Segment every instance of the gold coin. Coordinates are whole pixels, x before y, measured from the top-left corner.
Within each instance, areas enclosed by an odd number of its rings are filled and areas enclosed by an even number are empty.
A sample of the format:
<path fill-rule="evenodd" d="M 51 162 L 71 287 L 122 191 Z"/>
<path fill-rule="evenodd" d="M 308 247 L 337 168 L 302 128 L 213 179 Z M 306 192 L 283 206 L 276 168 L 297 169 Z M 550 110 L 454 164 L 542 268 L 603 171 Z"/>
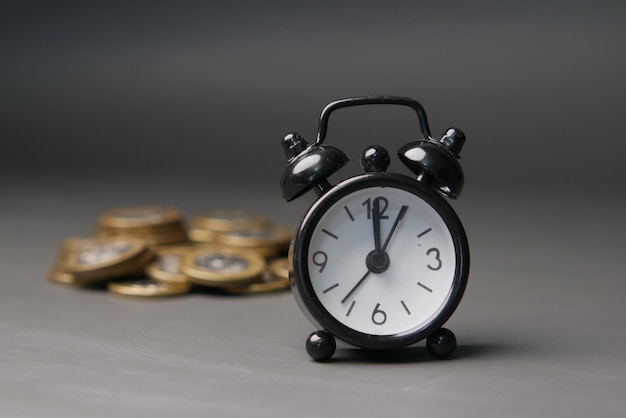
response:
<path fill-rule="evenodd" d="M 222 289 L 230 293 L 243 294 L 274 292 L 289 289 L 289 282 L 288 271 L 287 273 L 287 277 L 284 277 L 284 259 L 280 259 L 272 262 L 263 276 L 263 281 L 258 283 L 253 283 L 245 285 L 232 286 Z"/>
<path fill-rule="evenodd" d="M 157 260 L 150 264 L 146 268 L 146 273 L 153 279 L 158 282 L 175 284 L 182 283 L 189 283 L 189 277 L 181 271 L 181 263 L 182 257 L 192 251 L 192 247 L 184 246 L 180 246 L 167 249 L 161 249 L 157 250 Z"/>
<path fill-rule="evenodd" d="M 136 237 L 144 241 L 148 245 L 153 245 L 176 244 L 181 243 L 187 241 L 187 235 L 185 230 L 174 233 L 163 234 L 141 235 L 137 235 Z"/>
<path fill-rule="evenodd" d="M 61 268 L 61 272 L 73 275 L 73 284 L 79 286 L 89 286 L 96 285 L 120 278 L 140 275 L 144 273 L 145 265 L 154 258 L 153 254 L 147 252 L 146 256 L 140 257 L 139 260 L 124 263 L 104 269 L 90 271 L 74 272 L 69 272 L 65 271 Z M 145 257 L 149 254 L 149 258 Z"/>
<path fill-rule="evenodd" d="M 126 227 L 122 228 L 120 227 L 100 226 L 98 230 L 102 232 L 120 235 L 143 235 L 160 234 L 175 233 L 186 230 L 182 222 L 173 222 L 175 223 L 159 224 L 137 227 Z"/>
<path fill-rule="evenodd" d="M 57 265 L 49 271 L 48 275 L 48 279 L 53 282 L 63 284 L 65 285 L 80 286 L 80 284 L 77 280 L 75 276 L 70 273 L 65 272 L 61 270 Z"/>
<path fill-rule="evenodd" d="M 270 259 L 279 256 L 284 255 L 287 249 L 276 246 L 259 246 L 246 248 L 241 247 L 241 249 L 246 249 L 254 252 L 262 256 L 267 259 Z M 238 248 L 236 247 L 232 247 L 224 246 L 227 248 Z"/>
<path fill-rule="evenodd" d="M 72 250 L 63 261 L 63 268 L 70 273 L 77 273 L 85 271 L 91 271 L 105 268 L 115 266 L 140 256 L 147 250 L 146 244 L 139 239 L 131 237 L 99 237 L 83 241 L 80 246 Z"/>
<path fill-rule="evenodd" d="M 151 279 L 145 278 L 122 282 L 112 282 L 108 284 L 109 291 L 118 295 L 140 297 L 159 297 L 180 295 L 188 293 L 191 289 L 191 285 L 184 283 L 176 284 L 176 285 L 157 282 Z"/>
<path fill-rule="evenodd" d="M 291 269 L 288 258 L 286 257 L 282 258 L 276 259 L 269 263 L 268 269 L 271 274 L 275 277 L 289 280 L 290 271 Z"/>
<path fill-rule="evenodd" d="M 228 231 L 240 229 L 262 228 L 267 227 L 270 223 L 269 219 L 265 216 L 259 214 L 255 214 L 241 210 L 214 210 L 206 212 L 195 217 L 192 221 L 192 227 L 199 229 L 206 229 L 214 231 Z"/>
<path fill-rule="evenodd" d="M 189 276 L 191 281 L 201 285 L 223 287 L 260 281 L 266 264 L 263 257 L 254 252 L 246 250 L 225 248 L 208 245 L 195 250 L 184 256 L 182 260 L 182 271 Z"/>
<path fill-rule="evenodd" d="M 195 248 L 196 244 L 187 240 L 186 242 L 171 244 L 161 244 L 153 245 L 149 248 L 157 255 L 164 251 L 167 251 L 171 249 L 178 249 L 178 248 L 191 250 Z"/>
<path fill-rule="evenodd" d="M 102 230 L 104 229 L 97 230 L 94 236 L 99 237 L 113 237 L 117 236 L 122 237 L 132 237 L 140 239 L 147 245 L 178 244 L 187 240 L 187 235 L 185 229 L 180 229 L 165 233 L 141 234 L 120 233 L 109 230 Z"/>
<path fill-rule="evenodd" d="M 141 256 L 124 263 L 104 269 L 91 271 L 85 271 L 76 273 L 67 271 L 62 259 L 48 272 L 48 279 L 53 282 L 76 286 L 90 286 L 99 285 L 113 279 L 128 276 L 132 276 L 143 273 L 143 266 L 152 259 L 153 254 L 147 252 Z"/>
<path fill-rule="evenodd" d="M 182 218 L 179 211 L 172 208 L 157 206 L 139 206 L 137 207 L 131 207 L 114 209 L 102 215 L 99 220 L 99 226 L 111 228 L 136 228 L 149 227 L 155 225 L 169 224 L 174 223 L 181 222 Z"/>
<path fill-rule="evenodd" d="M 289 289 L 289 281 L 281 280 L 275 280 L 273 281 L 254 283 L 243 286 L 224 287 L 223 290 L 229 293 L 238 294 L 250 294 L 272 292 L 280 291 Z"/>
<path fill-rule="evenodd" d="M 142 272 L 145 265 L 153 259 L 154 255 L 140 239 L 126 237 L 118 238 L 92 238 L 91 244 L 86 244 L 79 249 L 72 250 L 60 258 L 54 270 L 72 275 L 72 284 L 86 286 L 116 278 L 132 275 Z M 66 282 L 71 279 L 66 275 Z"/>
<path fill-rule="evenodd" d="M 214 242 L 216 234 L 216 232 L 210 230 L 198 228 L 190 228 L 188 231 L 188 236 L 191 241 L 200 242 Z"/>
<path fill-rule="evenodd" d="M 287 227 L 275 227 L 248 229 L 241 229 L 219 233 L 216 238 L 216 242 L 224 245 L 243 248 L 266 247 L 276 247 L 287 250 L 292 237 L 292 231 Z"/>
<path fill-rule="evenodd" d="M 93 245 L 93 240 L 89 237 L 72 237 L 67 239 L 61 244 L 59 252 L 59 256 L 62 257 L 66 255 L 69 252 L 83 248 Z"/>

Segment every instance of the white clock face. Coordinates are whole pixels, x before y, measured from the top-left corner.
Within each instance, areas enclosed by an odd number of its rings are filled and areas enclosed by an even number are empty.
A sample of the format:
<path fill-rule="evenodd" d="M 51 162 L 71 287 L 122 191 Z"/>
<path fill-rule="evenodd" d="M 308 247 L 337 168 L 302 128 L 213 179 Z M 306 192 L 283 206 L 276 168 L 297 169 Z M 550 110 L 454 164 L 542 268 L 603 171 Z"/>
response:
<path fill-rule="evenodd" d="M 426 326 L 442 311 L 451 295 L 456 268 L 455 246 L 450 231 L 441 216 L 427 203 L 418 196 L 405 190 L 392 187 L 369 187 L 354 191 L 335 202 L 320 218 L 312 233 L 307 258 L 307 264 L 312 288 L 323 307 L 337 320 L 346 326 L 362 333 L 381 336 L 404 334 Z"/>

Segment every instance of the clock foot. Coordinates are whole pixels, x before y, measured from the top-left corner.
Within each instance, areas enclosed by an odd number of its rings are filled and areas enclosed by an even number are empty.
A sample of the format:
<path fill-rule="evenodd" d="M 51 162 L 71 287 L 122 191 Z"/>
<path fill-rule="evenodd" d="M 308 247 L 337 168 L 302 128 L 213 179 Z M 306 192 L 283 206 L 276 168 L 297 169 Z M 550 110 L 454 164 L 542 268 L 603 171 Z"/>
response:
<path fill-rule="evenodd" d="M 439 359 L 444 359 L 451 355 L 455 350 L 457 345 L 455 336 L 452 331 L 445 328 L 440 328 L 427 337 L 426 345 L 429 352 L 435 357 Z"/>
<path fill-rule="evenodd" d="M 306 342 L 306 351 L 313 360 L 320 362 L 328 361 L 334 354 L 336 347 L 336 342 L 334 336 L 323 330 L 318 330 L 309 335 Z"/>

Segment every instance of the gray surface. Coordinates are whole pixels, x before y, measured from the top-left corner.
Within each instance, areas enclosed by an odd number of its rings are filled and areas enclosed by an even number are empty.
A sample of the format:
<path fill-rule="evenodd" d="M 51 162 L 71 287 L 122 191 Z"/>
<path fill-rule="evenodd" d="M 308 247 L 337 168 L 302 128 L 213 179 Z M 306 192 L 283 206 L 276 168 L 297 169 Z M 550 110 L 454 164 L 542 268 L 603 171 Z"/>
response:
<path fill-rule="evenodd" d="M 4 188 L 3 195 L 0 278 L 0 412 L 1 416 L 35 416 L 270 416 L 279 417 L 335 415 L 340 416 L 517 416 L 610 417 L 624 416 L 626 384 L 625 287 L 622 265 L 625 201 L 600 194 L 585 196 L 468 194 L 454 204 L 467 228 L 472 252 L 471 280 L 465 298 L 447 325 L 456 332 L 460 346 L 453 360 L 432 361 L 422 344 L 386 355 L 367 356 L 359 350 L 341 345 L 333 362 L 320 365 L 309 360 L 302 343 L 312 329 L 288 293 L 249 297 L 227 297 L 204 293 L 166 300 L 139 301 L 114 298 L 105 292 L 79 290 L 52 285 L 44 279 L 59 243 L 68 236 L 89 233 L 95 224 L 97 215 L 120 201 L 176 204 L 189 216 L 208 207 L 205 197 L 182 185 L 155 183 L 116 185 L 64 181 L 61 187 L 52 182 L 45 189 L 32 184 Z M 234 191 L 213 187 L 212 196 L 218 207 L 256 207 L 286 222 L 298 219 L 306 202 L 288 205 L 275 198 L 276 188 Z"/>

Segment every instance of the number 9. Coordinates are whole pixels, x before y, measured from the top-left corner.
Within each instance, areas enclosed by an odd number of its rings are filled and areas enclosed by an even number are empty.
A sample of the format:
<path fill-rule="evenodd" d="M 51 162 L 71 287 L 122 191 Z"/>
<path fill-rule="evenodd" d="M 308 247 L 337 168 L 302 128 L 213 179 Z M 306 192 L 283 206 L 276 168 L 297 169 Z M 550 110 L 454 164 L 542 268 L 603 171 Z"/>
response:
<path fill-rule="evenodd" d="M 326 266 L 328 259 L 328 257 L 326 253 L 322 251 L 318 251 L 313 254 L 312 259 L 313 264 L 319 267 L 320 267 L 319 272 L 322 273 Z"/>

